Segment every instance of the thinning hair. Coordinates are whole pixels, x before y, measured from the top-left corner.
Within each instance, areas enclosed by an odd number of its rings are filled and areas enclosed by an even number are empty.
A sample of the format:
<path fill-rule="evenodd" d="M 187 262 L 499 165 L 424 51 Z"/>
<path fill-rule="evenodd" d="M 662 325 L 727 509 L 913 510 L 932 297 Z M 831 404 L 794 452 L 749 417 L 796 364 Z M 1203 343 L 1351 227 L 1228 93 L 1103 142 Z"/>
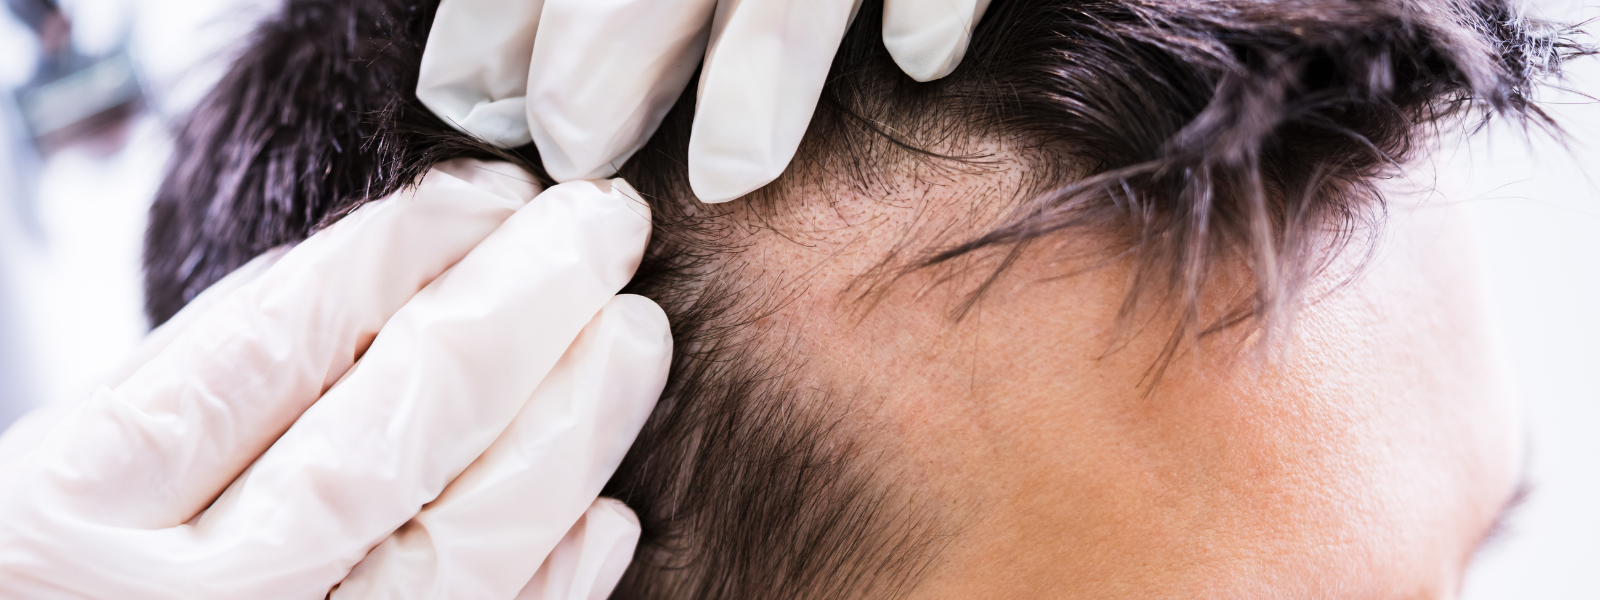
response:
<path fill-rule="evenodd" d="M 929 150 L 966 147 L 962 140 L 998 139 L 1022 149 L 1037 177 L 1002 223 L 975 236 L 917 249 L 897 273 L 943 265 L 982 250 L 1013 257 L 1026 246 L 1079 227 L 1120 234 L 1137 265 L 1124 316 L 1148 300 L 1181 316 L 1163 361 L 1187 338 L 1229 325 L 1274 328 L 1286 321 L 1305 284 L 1358 229 L 1381 224 L 1383 200 L 1373 183 L 1394 173 L 1438 128 L 1492 115 L 1543 120 L 1529 98 L 1537 78 L 1556 73 L 1562 59 L 1588 50 L 1566 40 L 1566 30 L 1523 18 L 1504 0 L 1358 1 L 993 0 L 961 66 L 945 80 L 918 84 L 898 71 L 881 43 L 881 4 L 868 1 L 845 37 L 800 153 L 783 181 L 747 201 L 786 193 L 785 181 L 812 176 L 873 192 L 870 182 L 895 165 L 917 162 L 967 164 L 985 157 Z M 695 101 L 691 85 L 647 145 L 621 171 L 656 211 L 656 234 L 629 291 L 655 299 L 671 318 L 676 350 L 668 386 L 654 414 L 604 493 L 625 500 L 640 516 L 645 536 L 615 598 L 799 598 L 898 597 L 912 589 L 941 546 L 949 526 L 860 459 L 862 442 L 826 395 L 790 385 L 797 366 L 781 359 L 749 325 L 784 300 L 751 293 L 753 273 L 719 268 L 731 250 L 721 213 L 693 201 L 684 167 Z M 452 130 L 414 99 L 417 67 L 437 3 L 429 0 L 287 0 L 282 12 L 260 26 L 247 50 L 178 131 L 175 154 L 153 206 L 145 255 L 148 315 L 159 325 L 209 285 L 263 251 L 300 240 L 358 206 L 411 185 L 436 162 L 459 156 L 509 160 L 544 178 L 535 148 L 500 150 Z M 1215 322 L 1202 322 L 1196 303 L 1217 263 L 1242 257 L 1255 286 L 1249 300 Z"/>

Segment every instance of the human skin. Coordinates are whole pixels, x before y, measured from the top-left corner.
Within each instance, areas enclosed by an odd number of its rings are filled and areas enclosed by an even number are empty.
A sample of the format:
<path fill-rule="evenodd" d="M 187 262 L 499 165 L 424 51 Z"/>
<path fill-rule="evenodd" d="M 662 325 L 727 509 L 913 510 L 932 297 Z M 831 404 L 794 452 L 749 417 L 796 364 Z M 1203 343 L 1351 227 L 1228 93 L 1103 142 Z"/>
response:
<path fill-rule="evenodd" d="M 1184 344 L 1157 382 L 1149 377 L 1175 321 L 1172 309 L 1147 302 L 1127 328 L 1118 320 L 1133 261 L 1111 258 L 1118 239 L 1113 233 L 1073 230 L 1031 245 L 973 309 L 958 319 L 954 311 L 996 263 L 992 254 L 952 268 L 931 268 L 891 282 L 882 276 L 886 255 L 981 228 L 1002 214 L 1027 167 L 1015 162 L 980 172 L 908 175 L 872 194 L 837 187 L 788 185 L 782 199 L 729 210 L 750 248 L 736 259 L 789 300 L 756 324 L 764 348 L 805 364 L 794 385 L 830 390 L 828 410 L 843 410 L 868 448 L 870 466 L 941 523 L 941 547 L 912 598 L 1453 598 L 1473 554 L 1519 486 L 1523 444 L 1518 412 L 1501 382 L 1480 312 L 1471 235 L 1440 194 L 1405 182 L 1386 184 L 1390 216 L 1370 260 L 1360 240 L 1312 283 L 1288 331 L 1263 348 L 1258 330 L 1243 325 Z M 1214 317 L 1253 285 L 1239 261 L 1221 261 L 1201 302 L 1203 314 Z"/>

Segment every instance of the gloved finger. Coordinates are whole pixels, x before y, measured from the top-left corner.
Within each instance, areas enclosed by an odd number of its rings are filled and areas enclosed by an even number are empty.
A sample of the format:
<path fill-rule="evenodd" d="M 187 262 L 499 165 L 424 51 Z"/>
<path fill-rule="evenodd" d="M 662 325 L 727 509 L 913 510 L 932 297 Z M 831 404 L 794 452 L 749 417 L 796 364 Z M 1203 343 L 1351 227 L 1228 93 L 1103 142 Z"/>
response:
<path fill-rule="evenodd" d="M 233 291 L 255 280 L 288 251 L 288 245 L 264 253 L 218 281 L 196 297 L 181 311 L 161 326 L 150 332 L 138 345 L 128 360 L 102 379 L 101 385 L 116 386 L 158 354 L 203 314 Z M 56 402 L 30 411 L 0 434 L 0 466 L 38 447 L 48 433 L 77 407 L 77 402 Z"/>
<path fill-rule="evenodd" d="M 776 179 L 790 163 L 812 116 L 834 56 L 861 0 L 723 0 L 718 6 L 700 80 L 699 98 L 689 145 L 689 182 L 698 199 L 711 203 L 724 202 L 742 196 Z"/>
<path fill-rule="evenodd" d="M 273 266 L 292 249 L 293 245 L 285 245 L 265 252 L 208 287 L 165 323 L 149 332 L 126 361 L 104 379 L 103 384 L 112 387 L 118 386 L 163 351 L 177 338 L 226 297 L 257 279 Z"/>
<path fill-rule="evenodd" d="M 525 113 L 525 97 L 530 57 L 544 2 L 540 0 L 442 0 L 439 4 L 420 65 L 417 98 L 434 113 L 458 129 L 500 147 L 511 148 L 526 144 L 531 140 Z"/>
<path fill-rule="evenodd" d="M 98 524 L 155 529 L 187 522 L 263 451 L 356 360 L 385 321 L 423 287 L 489 235 L 536 191 L 527 174 L 509 165 L 454 160 L 431 171 L 414 191 L 366 206 L 293 249 L 255 281 L 229 295 L 114 391 L 105 387 L 57 428 L 38 452 L 52 452 L 35 485 L 62 490 L 62 508 Z M 91 490 L 78 481 L 96 481 Z"/>
<path fill-rule="evenodd" d="M 545 168 L 557 182 L 608 177 L 649 139 L 685 87 L 704 54 L 716 0 L 547 0 L 533 47 L 527 87 L 527 120 Z"/>
<path fill-rule="evenodd" d="M 560 184 L 541 194 L 403 307 L 389 321 L 358 365 L 314 405 L 193 523 L 203 547 L 227 548 L 201 567 L 209 580 L 255 568 L 280 596 L 323 596 L 373 547 L 415 515 L 488 448 L 503 431 L 582 329 L 631 277 L 642 256 L 650 229 L 648 209 L 621 180 Z"/>
<path fill-rule="evenodd" d="M 884 0 L 883 41 L 888 51 L 901 69 L 915 80 L 925 82 L 941 78 L 952 72 L 963 58 L 973 31 L 991 0 Z"/>
<path fill-rule="evenodd" d="M 41 445 L 49 433 L 77 407 L 75 403 L 57 402 L 36 408 L 24 414 L 0 435 L 0 466 L 21 458 Z"/>
<path fill-rule="evenodd" d="M 638 296 L 618 295 L 583 330 L 499 438 L 419 514 L 369 552 L 332 594 L 333 598 L 512 598 L 531 578 L 545 556 L 583 527 L 582 518 L 618 465 L 653 408 L 665 384 L 672 346 L 666 315 L 652 301 Z M 580 574 L 561 570 L 555 577 L 571 580 Z M 575 562 L 576 556 L 553 559 Z"/>
<path fill-rule="evenodd" d="M 517 596 L 515 600 L 604 600 L 609 597 L 631 562 L 641 531 L 637 516 L 620 501 L 600 497 L 570 530 L 540 566 L 537 572 Z"/>

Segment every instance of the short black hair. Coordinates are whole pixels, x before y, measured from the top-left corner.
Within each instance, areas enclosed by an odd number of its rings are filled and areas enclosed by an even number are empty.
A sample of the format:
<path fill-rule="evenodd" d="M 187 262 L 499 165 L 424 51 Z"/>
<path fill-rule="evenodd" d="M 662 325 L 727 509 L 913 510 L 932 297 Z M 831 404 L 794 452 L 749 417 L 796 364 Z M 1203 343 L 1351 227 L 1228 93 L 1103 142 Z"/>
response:
<path fill-rule="evenodd" d="M 800 153 L 785 180 L 819 175 L 846 186 L 900 161 L 972 161 L 927 150 L 954 136 L 1003 138 L 1027 149 L 1042 177 L 1004 224 L 972 239 L 929 248 L 905 268 L 927 268 L 987 248 L 1010 252 L 1073 227 L 1123 233 L 1140 269 L 1125 312 L 1149 298 L 1184 315 L 1168 349 L 1187 337 L 1237 323 L 1270 328 L 1322 264 L 1323 251 L 1345 244 L 1353 230 L 1382 222 L 1382 198 L 1373 183 L 1392 174 L 1442 126 L 1496 113 L 1539 123 L 1543 116 L 1529 98 L 1538 77 L 1556 73 L 1563 59 L 1589 50 L 1568 40 L 1569 30 L 1522 18 L 1505 0 L 1214 0 L 993 0 L 960 67 L 944 80 L 918 84 L 898 71 L 881 43 L 881 3 L 867 1 L 845 38 Z M 717 269 L 729 248 L 718 212 L 693 202 L 684 168 L 695 97 L 690 86 L 647 145 L 621 171 L 652 205 L 658 222 L 648 255 L 628 289 L 659 302 L 671 318 L 676 354 L 664 398 L 604 493 L 627 502 L 640 515 L 645 538 L 615 598 L 796 598 L 899 597 L 914 587 L 950 532 L 950 525 L 860 460 L 862 444 L 844 417 L 789 384 L 794 365 L 773 358 L 749 326 L 784 298 L 750 297 L 740 279 L 759 275 Z M 288 0 L 179 131 L 174 157 L 153 206 L 146 248 L 147 310 L 153 324 L 162 323 L 207 286 L 267 249 L 298 241 L 358 206 L 408 186 L 437 161 L 459 157 L 509 160 L 544 178 L 535 149 L 498 150 L 451 129 L 415 100 L 416 74 L 436 0 Z M 1195 302 L 1214 264 L 1231 255 L 1249 263 L 1257 287 L 1253 299 L 1217 323 L 1199 323 Z M 784 180 L 756 196 L 784 193 Z"/>

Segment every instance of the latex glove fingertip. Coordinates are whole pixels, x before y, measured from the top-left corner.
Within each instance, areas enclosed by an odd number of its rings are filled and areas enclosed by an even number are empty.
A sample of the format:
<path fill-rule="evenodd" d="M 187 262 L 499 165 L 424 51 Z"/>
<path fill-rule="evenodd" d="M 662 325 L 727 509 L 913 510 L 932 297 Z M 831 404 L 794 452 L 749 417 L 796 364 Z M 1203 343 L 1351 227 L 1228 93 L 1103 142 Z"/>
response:
<path fill-rule="evenodd" d="M 990 0 L 889 0 L 885 3 L 883 25 L 883 41 L 890 54 L 903 71 L 916 80 L 922 82 L 937 80 L 951 73 L 960 63 L 967 49 L 973 30 L 988 6 Z"/>
<path fill-rule="evenodd" d="M 770 0 L 759 2 L 724 3 L 719 5 L 699 83 L 699 98 L 690 139 L 688 162 L 690 186 L 701 202 L 724 203 L 756 190 L 779 177 L 789 165 L 810 122 L 835 55 L 860 1 L 856 0 Z"/>

